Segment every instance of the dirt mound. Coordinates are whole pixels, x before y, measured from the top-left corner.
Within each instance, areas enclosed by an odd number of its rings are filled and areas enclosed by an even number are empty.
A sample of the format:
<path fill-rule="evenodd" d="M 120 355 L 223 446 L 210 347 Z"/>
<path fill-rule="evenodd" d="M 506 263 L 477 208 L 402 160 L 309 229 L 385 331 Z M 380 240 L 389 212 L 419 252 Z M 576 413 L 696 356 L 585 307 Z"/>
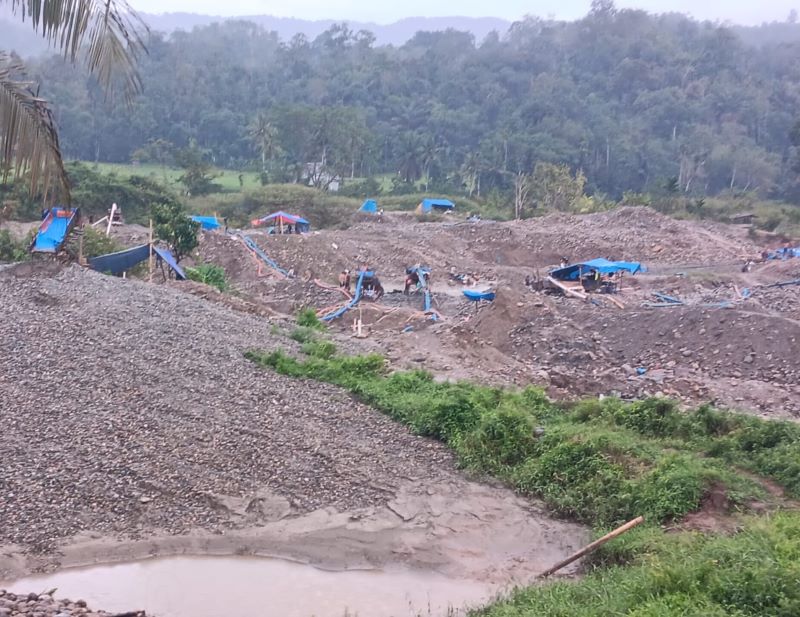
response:
<path fill-rule="evenodd" d="M 282 497 L 292 512 L 301 513 L 330 506 L 343 510 L 388 501 L 400 468 L 407 477 L 446 478 L 454 471 L 452 456 L 442 445 L 413 436 L 377 412 L 355 403 L 333 387 L 290 380 L 258 369 L 242 356 L 251 347 L 268 348 L 275 344 L 268 322 L 166 287 L 117 279 L 72 267 L 51 277 L 1 279 L 0 308 L 6 317 L 0 324 L 0 420 L 7 429 L 0 443 L 3 473 L 0 477 L 0 544 L 14 543 L 41 550 L 51 549 L 56 541 L 82 530 L 129 534 L 156 527 L 175 534 L 198 526 L 213 529 L 237 524 L 223 505 L 228 497 L 245 497 L 265 488 Z M 51 507 L 55 493 L 60 507 Z"/>

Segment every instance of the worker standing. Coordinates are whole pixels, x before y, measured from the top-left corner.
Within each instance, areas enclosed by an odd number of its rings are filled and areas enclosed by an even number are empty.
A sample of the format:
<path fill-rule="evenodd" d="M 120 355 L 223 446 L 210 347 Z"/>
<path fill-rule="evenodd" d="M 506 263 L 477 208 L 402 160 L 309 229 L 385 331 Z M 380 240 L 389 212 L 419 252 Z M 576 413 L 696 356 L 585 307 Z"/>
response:
<path fill-rule="evenodd" d="M 339 282 L 340 288 L 344 289 L 348 293 L 350 293 L 351 287 L 351 278 L 349 269 L 345 269 L 340 273 L 339 278 Z"/>

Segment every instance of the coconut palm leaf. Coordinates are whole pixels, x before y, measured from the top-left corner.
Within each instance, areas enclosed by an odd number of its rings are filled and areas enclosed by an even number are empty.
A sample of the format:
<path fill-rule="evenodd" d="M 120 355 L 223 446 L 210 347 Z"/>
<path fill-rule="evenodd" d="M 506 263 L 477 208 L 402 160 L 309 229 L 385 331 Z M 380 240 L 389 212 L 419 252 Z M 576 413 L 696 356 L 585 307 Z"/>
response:
<path fill-rule="evenodd" d="M 73 62 L 82 60 L 110 96 L 120 86 L 128 102 L 141 88 L 141 81 L 136 68 L 139 55 L 146 50 L 142 38 L 148 29 L 124 0 L 0 0 L 0 4 L 9 6 L 13 15 L 30 22 L 33 28 L 55 49 L 61 50 L 66 58 Z M 56 188 L 64 199 L 69 199 L 68 184 L 52 114 L 46 102 L 37 96 L 31 83 L 25 80 L 23 66 L 8 54 L 0 52 L 0 160 L 0 168 L 4 179 L 11 173 L 15 178 L 30 171 L 32 188 Z"/>
<path fill-rule="evenodd" d="M 31 190 L 41 189 L 46 197 L 52 188 L 56 194 L 69 201 L 69 188 L 60 151 L 57 133 L 51 111 L 45 101 L 37 96 L 33 89 L 34 83 L 24 80 L 23 65 L 7 53 L 0 51 L 0 165 L 3 183 L 11 176 L 18 177 L 27 172 L 30 176 Z"/>
<path fill-rule="evenodd" d="M 0 4 L 10 5 L 12 13 L 31 23 L 34 29 L 54 48 L 61 50 L 69 60 L 76 61 L 83 55 L 87 67 L 107 90 L 115 88 L 115 77 L 121 78 L 125 95 L 131 96 L 141 90 L 141 82 L 136 68 L 138 56 L 146 49 L 142 37 L 149 30 L 125 0 L 0 0 Z"/>

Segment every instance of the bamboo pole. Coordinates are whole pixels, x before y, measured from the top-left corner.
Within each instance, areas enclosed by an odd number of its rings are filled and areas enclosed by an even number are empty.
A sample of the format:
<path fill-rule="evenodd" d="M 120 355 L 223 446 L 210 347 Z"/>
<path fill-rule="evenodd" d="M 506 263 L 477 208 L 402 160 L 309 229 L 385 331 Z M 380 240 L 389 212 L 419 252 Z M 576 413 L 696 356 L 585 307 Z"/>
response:
<path fill-rule="evenodd" d="M 149 282 L 151 283 L 153 282 L 154 268 L 154 254 L 153 245 L 154 237 L 153 222 L 152 217 L 149 221 Z"/>
<path fill-rule="evenodd" d="M 619 536 L 642 523 L 645 518 L 641 516 L 619 527 L 613 531 L 595 541 L 538 575 L 537 578 L 546 578 L 580 558 L 592 552 L 609 541 Z"/>

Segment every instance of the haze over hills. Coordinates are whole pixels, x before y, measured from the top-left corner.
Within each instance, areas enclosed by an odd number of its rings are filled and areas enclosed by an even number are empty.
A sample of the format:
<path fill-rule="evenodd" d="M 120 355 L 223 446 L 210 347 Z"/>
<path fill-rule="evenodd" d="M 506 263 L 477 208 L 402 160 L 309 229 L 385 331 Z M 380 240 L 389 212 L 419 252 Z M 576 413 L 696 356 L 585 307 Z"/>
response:
<path fill-rule="evenodd" d="M 478 18 L 457 16 L 447 17 L 411 17 L 388 24 L 382 24 L 344 20 L 308 20 L 293 18 L 276 17 L 268 15 L 254 15 L 231 18 L 190 13 L 167 13 L 163 14 L 145 14 L 145 19 L 152 29 L 167 33 L 177 30 L 186 30 L 215 22 L 232 19 L 257 23 L 268 30 L 277 32 L 281 39 L 287 40 L 300 32 L 313 39 L 336 23 L 346 21 L 352 30 L 366 30 L 375 34 L 377 43 L 399 45 L 406 43 L 417 31 L 437 31 L 451 29 L 471 32 L 479 41 L 494 29 L 502 34 L 510 27 L 511 22 L 503 19 L 491 17 Z"/>
<path fill-rule="evenodd" d="M 194 28 L 224 21 L 246 21 L 256 23 L 268 31 L 275 31 L 281 40 L 287 41 L 297 34 L 303 34 L 312 40 L 336 23 L 346 23 L 352 31 L 366 30 L 374 34 L 378 45 L 403 45 L 419 31 L 442 31 L 450 29 L 471 33 L 478 44 L 493 30 L 503 36 L 514 22 L 502 18 L 457 16 L 437 17 L 410 17 L 386 24 L 363 21 L 324 19 L 314 20 L 266 15 L 250 15 L 231 17 L 182 12 L 160 13 L 139 13 L 153 31 L 168 34 L 177 31 L 190 31 Z M 9 13 L 8 9 L 0 7 L 0 39 L 3 49 L 10 49 L 24 57 L 38 55 L 47 51 L 47 44 L 32 32 L 29 25 L 7 17 Z M 787 22 L 767 22 L 759 26 L 729 25 L 746 43 L 755 45 L 800 41 L 800 24 Z"/>
<path fill-rule="evenodd" d="M 388 24 L 380 24 L 368 22 L 346 21 L 353 31 L 366 30 L 374 34 L 378 45 L 402 45 L 418 31 L 440 31 L 450 29 L 471 32 L 479 43 L 489 32 L 496 31 L 502 35 L 509 29 L 511 22 L 503 19 L 491 17 L 479 18 L 455 16 L 451 17 L 412 17 Z M 195 27 L 205 26 L 215 22 L 236 20 L 254 22 L 269 31 L 277 32 L 281 40 L 288 40 L 297 34 L 304 34 L 308 39 L 313 39 L 336 23 L 340 23 L 345 20 L 309 20 L 261 15 L 226 17 L 188 13 L 175 13 L 153 14 L 141 13 L 143 18 L 153 31 L 169 34 L 177 30 L 191 31 Z M 47 44 L 32 32 L 30 26 L 17 21 L 3 18 L 4 11 L 0 10 L 0 40 L 4 49 L 11 49 L 23 56 L 39 55 L 47 50 Z"/>

